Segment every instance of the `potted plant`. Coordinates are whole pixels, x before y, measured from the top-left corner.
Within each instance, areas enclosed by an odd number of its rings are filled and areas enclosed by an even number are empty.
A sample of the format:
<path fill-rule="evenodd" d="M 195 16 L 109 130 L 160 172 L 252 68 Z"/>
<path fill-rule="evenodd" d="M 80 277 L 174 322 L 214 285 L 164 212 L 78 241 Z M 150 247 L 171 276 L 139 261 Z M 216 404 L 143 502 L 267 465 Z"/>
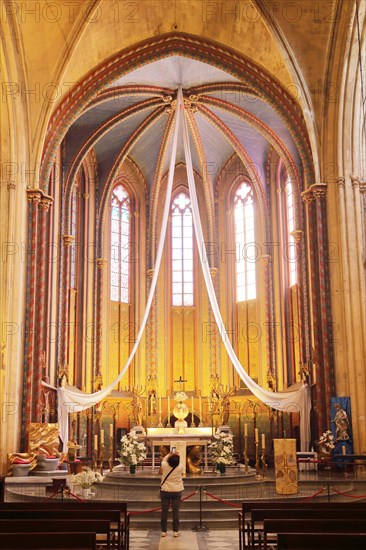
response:
<path fill-rule="evenodd" d="M 82 471 L 77 474 L 71 476 L 71 483 L 78 485 L 82 490 L 82 495 L 84 499 L 89 499 L 96 494 L 91 491 L 91 487 L 97 483 L 103 481 L 103 476 L 98 472 L 96 472 L 85 466 Z"/>
<path fill-rule="evenodd" d="M 218 471 L 223 475 L 226 470 L 226 466 L 233 463 L 233 436 L 224 432 L 220 432 L 215 434 L 211 443 L 208 447 L 208 450 L 212 461 L 216 466 Z"/>
<path fill-rule="evenodd" d="M 136 465 L 142 463 L 146 458 L 146 447 L 143 442 L 139 442 L 138 438 L 139 437 L 132 433 L 123 436 L 121 440 L 121 447 L 118 453 L 120 463 L 130 467 L 130 474 L 135 474 L 136 469 Z"/>

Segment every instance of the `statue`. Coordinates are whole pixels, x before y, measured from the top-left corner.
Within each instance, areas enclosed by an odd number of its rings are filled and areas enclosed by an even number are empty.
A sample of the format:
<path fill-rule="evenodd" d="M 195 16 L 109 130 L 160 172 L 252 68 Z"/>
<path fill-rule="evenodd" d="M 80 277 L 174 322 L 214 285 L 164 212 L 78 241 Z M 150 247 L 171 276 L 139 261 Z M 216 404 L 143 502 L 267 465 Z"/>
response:
<path fill-rule="evenodd" d="M 229 420 L 230 412 L 230 401 L 229 397 L 233 395 L 236 391 L 235 387 L 230 388 L 219 385 L 213 391 L 213 395 L 215 398 L 217 410 L 220 420 L 220 425 L 227 425 Z"/>
<path fill-rule="evenodd" d="M 132 397 L 132 406 L 133 414 L 137 426 L 142 426 L 143 414 L 143 407 L 141 398 L 143 391 L 141 386 L 140 389 L 136 386 L 126 390 L 126 393 Z"/>
<path fill-rule="evenodd" d="M 201 450 L 200 446 L 194 446 L 192 447 L 191 447 L 187 454 L 186 463 L 187 461 L 187 469 L 189 473 L 196 474 L 201 474 L 202 470 L 199 465 L 200 465 L 201 457 Z"/>
<path fill-rule="evenodd" d="M 149 392 L 148 405 L 148 412 L 149 416 L 151 415 L 155 415 L 157 411 L 157 401 L 156 397 L 155 390 L 151 390 L 150 394 Z"/>
<path fill-rule="evenodd" d="M 336 441 L 345 441 L 350 439 L 349 432 L 349 421 L 347 413 L 341 406 L 339 403 L 335 403 L 336 414 L 332 422 L 334 422 L 336 427 Z"/>

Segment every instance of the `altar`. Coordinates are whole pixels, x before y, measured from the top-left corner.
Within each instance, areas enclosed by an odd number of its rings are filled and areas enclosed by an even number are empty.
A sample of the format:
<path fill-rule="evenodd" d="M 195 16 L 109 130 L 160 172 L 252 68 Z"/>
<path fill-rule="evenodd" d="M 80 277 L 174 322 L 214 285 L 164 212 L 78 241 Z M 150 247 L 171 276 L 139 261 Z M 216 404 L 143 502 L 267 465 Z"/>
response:
<path fill-rule="evenodd" d="M 171 427 L 166 428 L 148 428 L 145 439 L 146 443 L 150 445 L 152 450 L 152 470 L 155 470 L 155 447 L 166 446 L 175 447 L 180 454 L 182 463 L 185 468 L 186 462 L 186 454 L 187 446 L 199 446 L 204 447 L 204 466 L 206 471 L 208 468 L 208 458 L 207 447 L 211 440 L 213 435 L 213 431 L 212 427 L 186 427 L 184 433 L 177 433 L 177 429 Z"/>

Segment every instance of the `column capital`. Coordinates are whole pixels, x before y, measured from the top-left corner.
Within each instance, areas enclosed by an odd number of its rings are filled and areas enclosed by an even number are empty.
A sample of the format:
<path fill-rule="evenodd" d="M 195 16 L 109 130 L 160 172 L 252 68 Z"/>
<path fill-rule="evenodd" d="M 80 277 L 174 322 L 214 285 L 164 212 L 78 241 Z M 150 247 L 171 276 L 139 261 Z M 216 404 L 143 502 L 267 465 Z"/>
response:
<path fill-rule="evenodd" d="M 40 189 L 30 188 L 29 187 L 26 191 L 27 201 L 30 203 L 39 204 L 41 200 L 42 196 L 42 193 Z"/>
<path fill-rule="evenodd" d="M 354 174 L 351 174 L 350 176 L 352 187 L 355 189 L 360 187 L 360 178 Z"/>
<path fill-rule="evenodd" d="M 152 280 L 154 272 L 154 268 L 151 268 L 147 270 L 147 275 L 150 281 L 151 280 Z"/>
<path fill-rule="evenodd" d="M 218 272 L 218 268 L 216 267 L 210 267 L 210 271 L 211 277 L 213 280 L 215 279 Z"/>
<path fill-rule="evenodd" d="M 302 192 L 301 195 L 303 202 L 308 203 L 312 202 L 315 199 L 313 191 L 309 188 L 308 190 Z"/>
<path fill-rule="evenodd" d="M 271 260 L 271 255 L 269 254 L 263 254 L 261 257 L 261 259 L 264 265 L 267 266 L 270 264 Z"/>
<path fill-rule="evenodd" d="M 72 235 L 64 234 L 63 236 L 62 234 L 63 241 L 65 246 L 71 246 L 75 239 L 76 238 Z"/>
<path fill-rule="evenodd" d="M 8 182 L 7 185 L 7 190 L 12 191 L 10 190 L 14 190 L 16 189 L 16 185 L 15 182 L 11 181 L 12 182 Z"/>
<path fill-rule="evenodd" d="M 97 258 L 96 260 L 96 264 L 99 269 L 100 267 L 100 269 L 105 267 L 107 263 L 107 259 L 103 258 Z"/>
<path fill-rule="evenodd" d="M 53 197 L 47 195 L 43 195 L 40 201 L 40 205 L 45 211 L 49 211 L 49 210 L 52 205 L 54 200 Z"/>
<path fill-rule="evenodd" d="M 301 229 L 297 229 L 293 231 L 290 234 L 294 239 L 296 243 L 300 243 L 302 239 L 303 233 L 303 231 Z"/>
<path fill-rule="evenodd" d="M 344 189 L 345 187 L 345 177 L 341 176 L 340 175 L 337 179 L 337 184 L 338 188 Z"/>
<path fill-rule="evenodd" d="M 327 187 L 328 185 L 325 183 L 314 183 L 316 184 L 312 184 L 309 189 L 313 192 L 315 200 L 316 199 L 322 197 L 326 195 Z"/>

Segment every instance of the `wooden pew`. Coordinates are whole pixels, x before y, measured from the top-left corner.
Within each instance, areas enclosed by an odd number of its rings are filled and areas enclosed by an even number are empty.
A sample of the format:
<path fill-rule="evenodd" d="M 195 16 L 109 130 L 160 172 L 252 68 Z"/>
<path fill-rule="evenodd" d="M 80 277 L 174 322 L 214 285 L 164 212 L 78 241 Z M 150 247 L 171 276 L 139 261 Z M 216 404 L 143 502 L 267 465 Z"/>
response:
<path fill-rule="evenodd" d="M 305 533 L 294 534 L 284 533 L 279 533 L 278 535 L 277 550 L 323 550 L 327 549 L 338 550 L 343 550 L 347 548 L 350 550 L 365 550 L 366 546 L 366 535 L 361 534 L 324 533 L 313 534 Z"/>
<path fill-rule="evenodd" d="M 255 548 L 255 533 L 262 530 L 262 526 L 265 519 L 275 519 L 279 520 L 284 519 L 288 520 L 293 519 L 299 520 L 326 519 L 342 520 L 343 519 L 359 519 L 364 520 L 366 516 L 366 512 L 365 509 L 356 509 L 346 506 L 340 509 L 326 509 L 313 508 L 310 506 L 305 509 L 284 508 L 270 509 L 252 509 L 251 514 L 251 518 L 249 526 L 250 532 L 250 548 Z M 259 525 L 261 529 L 257 529 Z"/>
<path fill-rule="evenodd" d="M 74 519 L 61 519 L 57 518 L 51 519 L 44 519 L 34 514 L 36 519 L 24 519 L 20 518 L 4 519 L 0 519 L 0 540 L 2 537 L 2 533 L 18 533 L 18 537 L 25 538 L 22 533 L 39 533 L 43 532 L 48 533 L 54 533 L 61 532 L 65 534 L 90 533 L 94 533 L 94 539 L 108 549 L 111 549 L 110 521 L 106 520 Z"/>
<path fill-rule="evenodd" d="M 0 539 L 0 550 L 39 550 L 43 549 L 48 550 L 64 550 L 68 549 L 81 550 L 96 550 L 96 540 L 95 533 L 84 532 L 76 533 L 52 532 L 51 533 L 39 532 L 26 532 L 21 534 L 17 533 L 2 533 Z"/>
<path fill-rule="evenodd" d="M 366 510 L 366 501 L 362 502 L 358 501 L 354 502 L 316 502 L 312 501 L 302 502 L 285 502 L 287 501 L 276 502 L 272 500 L 268 501 L 252 500 L 254 501 L 246 501 L 242 503 L 242 510 L 239 514 L 238 518 L 239 522 L 239 549 L 242 550 L 247 547 L 245 538 L 246 532 L 246 526 L 249 526 L 246 522 L 249 518 L 252 509 L 293 509 L 329 509 L 357 509 Z M 248 547 L 250 547 L 250 539 L 248 542 Z"/>
<path fill-rule="evenodd" d="M 84 502 L 72 499 L 68 499 L 60 500 L 52 499 L 45 502 L 31 502 L 27 503 L 23 502 L 10 502 L 0 503 L 0 514 L 2 510 L 50 510 L 100 510 L 104 511 L 106 510 L 119 511 L 121 517 L 120 518 L 119 528 L 121 532 L 119 546 L 124 550 L 129 550 L 129 516 L 127 512 L 127 503 L 118 501 L 88 501 Z"/>
<path fill-rule="evenodd" d="M 60 521 L 64 520 L 71 521 L 81 520 L 88 521 L 109 521 L 109 526 L 108 539 L 110 542 L 113 524 L 117 524 L 119 533 L 119 526 L 120 516 L 118 511 L 98 510 L 28 510 L 0 510 L 0 520 L 39 520 L 43 521 L 50 520 Z M 118 538 L 117 547 L 120 548 L 120 538 Z M 85 528 L 81 530 L 85 531 Z"/>
<path fill-rule="evenodd" d="M 264 550 L 267 550 L 270 535 L 276 535 L 276 541 L 278 533 L 317 533 L 317 534 L 325 532 L 352 533 L 362 533 L 366 535 L 366 522 L 362 519 L 355 520 L 351 519 L 289 519 L 264 519 L 263 524 L 263 545 Z M 260 543 L 260 549 L 262 546 Z"/>

